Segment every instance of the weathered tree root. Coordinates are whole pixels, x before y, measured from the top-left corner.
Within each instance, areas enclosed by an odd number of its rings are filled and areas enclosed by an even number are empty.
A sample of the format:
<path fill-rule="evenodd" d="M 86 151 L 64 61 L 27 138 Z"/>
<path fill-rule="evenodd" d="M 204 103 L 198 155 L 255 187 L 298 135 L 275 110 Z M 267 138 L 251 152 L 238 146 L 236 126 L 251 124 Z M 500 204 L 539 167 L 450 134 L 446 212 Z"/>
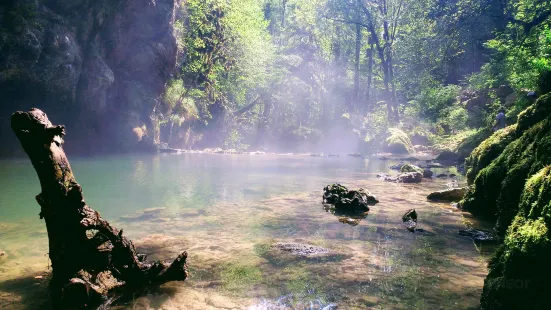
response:
<path fill-rule="evenodd" d="M 187 253 L 183 252 L 171 263 L 159 261 L 147 262 L 146 256 L 137 253 L 131 240 L 123 236 L 123 231 L 117 229 L 100 217 L 99 213 L 88 206 L 84 201 L 81 187 L 74 178 L 70 165 L 62 147 L 65 130 L 64 126 L 53 126 L 45 113 L 37 109 L 33 109 L 29 112 L 16 112 L 11 119 L 11 126 L 33 165 L 39 178 L 42 192 L 35 198 L 41 207 L 40 218 L 45 220 L 49 239 L 49 256 L 51 260 L 53 277 L 51 284 L 54 308 L 77 307 L 99 303 L 112 293 L 124 290 L 136 290 L 152 284 L 159 284 L 169 281 L 182 281 L 187 278 L 188 272 L 186 263 Z"/>

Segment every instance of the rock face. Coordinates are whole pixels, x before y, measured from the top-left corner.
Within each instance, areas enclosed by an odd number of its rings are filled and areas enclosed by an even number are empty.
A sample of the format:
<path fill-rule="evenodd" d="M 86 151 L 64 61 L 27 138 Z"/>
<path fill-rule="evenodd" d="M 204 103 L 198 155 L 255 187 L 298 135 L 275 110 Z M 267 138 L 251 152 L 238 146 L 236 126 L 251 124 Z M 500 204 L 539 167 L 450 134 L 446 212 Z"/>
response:
<path fill-rule="evenodd" d="M 504 242 L 495 253 L 489 264 L 489 273 L 485 281 L 481 302 L 481 309 L 551 309 L 551 300 L 547 297 L 550 287 L 551 269 L 549 263 L 551 252 L 551 211 L 549 202 L 551 195 L 551 93 L 540 97 L 535 103 L 520 114 L 516 125 L 501 130 L 495 133 L 478 147 L 467 160 L 467 175 L 471 186 L 465 197 L 460 203 L 461 208 L 496 220 L 495 231 L 504 236 Z"/>
<path fill-rule="evenodd" d="M 451 189 L 434 192 L 428 195 L 426 199 L 433 201 L 455 202 L 461 201 L 459 200 L 463 199 L 463 198 L 467 191 L 467 188 L 455 188 Z"/>
<path fill-rule="evenodd" d="M 0 5 L 0 85 L 0 95 L 4 102 L 0 111 L 0 125 L 5 132 L 9 126 L 9 117 L 13 111 L 33 107 L 44 109 L 57 121 L 65 123 L 72 134 L 68 139 L 77 141 L 76 145 L 81 152 L 102 151 L 102 147 L 112 150 L 125 151 L 135 148 L 138 140 L 132 129 L 145 125 L 150 128 L 150 115 L 159 96 L 176 63 L 177 44 L 172 32 L 176 0 L 133 0 L 76 0 L 72 1 L 56 0 L 39 1 L 25 0 L 7 0 Z M 2 139 L 12 139 L 3 135 Z M 4 152 L 12 148 L 2 148 Z"/>
<path fill-rule="evenodd" d="M 551 309 L 551 300 L 548 296 L 550 287 L 551 269 L 549 265 L 549 258 L 551 254 L 551 210 L 549 202 L 551 198 L 551 166 L 547 166 L 530 178 L 525 185 L 518 212 L 509 228 L 503 244 L 497 251 L 489 264 L 489 273 L 486 279 L 481 300 L 482 309 Z"/>
<path fill-rule="evenodd" d="M 517 124 L 497 132 L 476 149 L 467 161 L 467 176 L 472 185 L 466 196 L 460 203 L 462 208 L 476 214 L 496 218 L 496 231 L 503 235 L 517 213 L 522 192 L 527 179 L 536 173 L 543 167 L 551 164 L 551 112 L 551 93 L 539 98 L 534 105 L 528 108 L 519 115 Z"/>
<path fill-rule="evenodd" d="M 369 211 L 369 206 L 380 202 L 370 193 L 364 189 L 360 189 L 356 191 L 353 190 L 349 191 L 345 186 L 338 184 L 332 184 L 334 185 L 329 185 L 324 188 L 323 201 L 326 203 L 334 205 L 335 209 L 345 212 L 356 213 L 364 213 Z"/>

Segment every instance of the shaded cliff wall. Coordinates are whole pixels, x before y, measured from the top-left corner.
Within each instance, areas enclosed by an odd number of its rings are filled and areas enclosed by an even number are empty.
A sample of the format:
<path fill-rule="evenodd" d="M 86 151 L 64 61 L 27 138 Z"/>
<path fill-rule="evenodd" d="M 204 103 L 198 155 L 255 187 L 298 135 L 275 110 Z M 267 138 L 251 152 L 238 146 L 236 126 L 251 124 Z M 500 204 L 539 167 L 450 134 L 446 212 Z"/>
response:
<path fill-rule="evenodd" d="M 56 124 L 64 124 L 68 127 L 67 146 L 70 151 L 81 153 L 132 151 L 143 145 L 138 140 L 132 129 L 138 126 L 150 127 L 150 115 L 176 63 L 177 46 L 173 33 L 173 25 L 176 0 L 4 0 L 0 6 L 0 91 L 0 130 L 1 155 L 10 155 L 20 151 L 9 127 L 9 117 L 15 110 L 27 110 L 32 107 L 43 109 Z"/>

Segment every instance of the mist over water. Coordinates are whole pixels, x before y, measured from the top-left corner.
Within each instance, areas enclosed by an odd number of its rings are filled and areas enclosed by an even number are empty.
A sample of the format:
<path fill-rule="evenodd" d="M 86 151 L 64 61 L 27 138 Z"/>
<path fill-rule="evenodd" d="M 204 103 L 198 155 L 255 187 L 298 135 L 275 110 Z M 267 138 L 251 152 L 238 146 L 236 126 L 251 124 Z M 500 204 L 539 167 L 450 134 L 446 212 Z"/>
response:
<path fill-rule="evenodd" d="M 486 271 L 485 265 L 489 249 L 476 247 L 469 239 L 457 234 L 468 223 L 484 226 L 447 204 L 428 203 L 425 197 L 431 191 L 444 189 L 450 180 L 428 180 L 418 185 L 386 183 L 376 177 L 377 172 L 391 172 L 387 167 L 395 162 L 345 157 L 327 158 L 306 156 L 183 154 L 168 156 L 135 155 L 72 159 L 71 163 L 77 179 L 82 186 L 87 203 L 134 241 L 138 250 L 154 259 L 172 257 L 185 249 L 189 254 L 190 278 L 184 282 L 170 282 L 130 301 L 122 301 L 111 307 L 118 309 L 319 309 L 336 305 L 341 309 L 363 309 L 370 307 L 389 309 L 408 307 L 428 310 L 445 305 L 445 309 L 464 309 L 477 307 Z M 0 249 L 8 253 L 8 259 L 0 265 L 0 307 L 12 309 L 38 309 L 48 305 L 46 282 L 48 278 L 47 239 L 44 223 L 38 219 L 39 206 L 33 200 L 39 190 L 38 179 L 27 160 L 0 162 L 3 177 L 0 189 Z M 351 188 L 365 187 L 381 200 L 357 226 L 341 223 L 338 217 L 325 211 L 321 202 L 323 185 L 339 182 Z M 318 258 L 302 258 L 268 250 L 275 242 L 311 244 L 329 249 L 330 256 Z M 403 227 L 401 215 L 413 207 L 419 213 L 419 226 L 425 231 L 412 234 Z"/>

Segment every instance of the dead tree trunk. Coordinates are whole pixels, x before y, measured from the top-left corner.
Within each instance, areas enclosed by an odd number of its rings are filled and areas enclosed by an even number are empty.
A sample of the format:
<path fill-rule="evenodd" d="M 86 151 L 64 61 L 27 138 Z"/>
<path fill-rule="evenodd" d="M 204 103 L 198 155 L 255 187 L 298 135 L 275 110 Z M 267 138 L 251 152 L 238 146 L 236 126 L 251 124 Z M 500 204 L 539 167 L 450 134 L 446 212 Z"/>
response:
<path fill-rule="evenodd" d="M 40 218 L 45 220 L 49 239 L 49 255 L 52 265 L 53 276 L 51 285 L 54 308 L 79 307 L 101 303 L 102 299 L 115 292 L 140 289 L 147 285 L 163 283 L 169 281 L 185 280 L 188 275 L 186 261 L 187 253 L 183 252 L 171 264 L 163 261 L 147 262 L 145 255 L 137 254 L 132 241 L 123 236 L 123 231 L 111 226 L 107 221 L 101 218 L 98 212 L 87 206 L 83 198 L 81 187 L 74 178 L 70 165 L 62 147 L 65 131 L 64 126 L 53 126 L 45 113 L 37 109 L 33 109 L 29 112 L 16 112 L 11 119 L 11 126 L 33 165 L 40 181 L 42 192 L 35 198 L 41 207 Z"/>

